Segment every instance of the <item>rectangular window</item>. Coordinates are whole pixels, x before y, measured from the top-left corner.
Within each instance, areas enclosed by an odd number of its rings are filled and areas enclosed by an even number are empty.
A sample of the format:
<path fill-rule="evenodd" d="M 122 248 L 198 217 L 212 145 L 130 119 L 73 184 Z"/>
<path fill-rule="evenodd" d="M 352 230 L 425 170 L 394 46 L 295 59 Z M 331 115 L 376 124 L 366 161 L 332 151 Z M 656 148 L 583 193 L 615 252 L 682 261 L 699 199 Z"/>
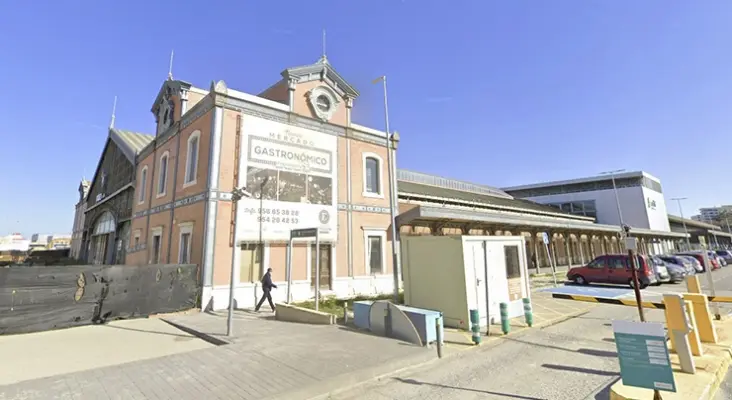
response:
<path fill-rule="evenodd" d="M 195 135 L 190 138 L 188 142 L 188 149 L 186 170 L 185 183 L 190 183 L 196 180 L 197 166 L 198 148 L 199 140 L 199 136 Z"/>
<path fill-rule="evenodd" d="M 147 183 L 147 167 L 144 167 L 141 172 L 140 183 L 138 187 L 139 189 L 139 197 L 138 201 L 139 203 L 143 203 L 145 199 L 145 194 Z"/>
<path fill-rule="evenodd" d="M 133 243 L 135 248 L 138 246 L 139 246 L 140 238 L 140 232 L 136 232 L 134 235 Z"/>
<path fill-rule="evenodd" d="M 180 239 L 179 260 L 179 264 L 186 264 L 190 263 L 190 246 L 191 232 L 181 233 Z"/>
<path fill-rule="evenodd" d="M 162 243 L 161 241 L 162 237 L 162 232 L 157 232 L 153 234 L 152 241 L 152 252 L 150 264 L 159 264 L 160 262 L 161 247 Z"/>
<path fill-rule="evenodd" d="M 384 274 L 386 270 L 385 248 L 386 244 L 386 230 L 377 228 L 364 229 L 364 235 L 365 273 L 369 275 L 375 275 Z"/>
<path fill-rule="evenodd" d="M 167 180 L 168 160 L 168 155 L 164 154 L 160 160 L 159 178 L 158 185 L 158 195 L 160 196 L 166 193 Z"/>
<path fill-rule="evenodd" d="M 251 243 L 246 243 L 241 246 L 240 261 L 240 282 L 247 283 L 258 281 L 260 277 L 259 276 L 261 270 L 264 248 L 261 244 Z"/>
<path fill-rule="evenodd" d="M 383 255 L 382 251 L 383 247 L 382 242 L 382 236 L 369 236 L 368 241 L 369 249 L 368 247 L 370 272 L 372 275 L 377 274 L 383 274 Z"/>
<path fill-rule="evenodd" d="M 364 158 L 364 194 L 381 195 L 382 193 L 381 189 L 380 160 L 374 156 L 368 156 Z"/>
<path fill-rule="evenodd" d="M 504 252 L 506 268 L 506 273 L 507 279 L 519 278 L 521 276 L 521 272 L 519 256 L 519 246 L 504 246 Z"/>

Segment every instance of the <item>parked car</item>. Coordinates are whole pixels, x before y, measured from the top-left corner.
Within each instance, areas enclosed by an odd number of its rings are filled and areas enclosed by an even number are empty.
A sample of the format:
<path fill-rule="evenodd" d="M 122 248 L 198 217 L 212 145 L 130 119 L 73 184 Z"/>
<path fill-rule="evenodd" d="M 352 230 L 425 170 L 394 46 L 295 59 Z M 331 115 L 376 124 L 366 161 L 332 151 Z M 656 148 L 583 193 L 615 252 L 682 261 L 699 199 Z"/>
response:
<path fill-rule="evenodd" d="M 728 250 L 716 250 L 715 253 L 723 259 L 724 259 L 727 264 L 728 264 L 732 263 L 732 252 Z"/>
<path fill-rule="evenodd" d="M 666 269 L 666 274 L 669 278 L 664 278 L 661 273 L 659 276 L 659 281 L 664 282 L 669 282 L 676 283 L 684 281 L 687 274 L 687 270 L 684 266 L 676 264 L 669 262 L 665 262 L 661 257 L 657 256 L 651 256 L 651 259 L 658 271 L 664 268 Z"/>
<path fill-rule="evenodd" d="M 588 264 L 584 266 L 571 268 L 567 273 L 567 279 L 581 285 L 596 283 L 626 284 L 633 287 L 634 285 L 630 268 L 629 256 L 625 254 L 611 254 L 597 257 Z M 656 273 L 648 257 L 643 255 L 638 255 L 636 263 L 640 288 L 644 288 L 650 285 L 657 284 L 658 280 Z"/>
<path fill-rule="evenodd" d="M 702 272 L 706 272 L 707 268 L 707 265 L 704 265 L 703 257 L 703 253 L 700 251 L 693 251 L 691 252 L 687 252 L 677 253 L 677 255 L 681 255 L 694 257 L 702 266 Z M 715 258 L 708 257 L 709 262 L 712 271 L 720 268 L 719 264 Z"/>
<path fill-rule="evenodd" d="M 662 255 L 658 256 L 666 263 L 668 268 L 669 264 L 677 265 L 683 268 L 687 275 L 694 275 L 697 271 L 694 265 L 695 262 L 699 266 L 699 270 L 701 270 L 701 267 L 696 260 L 691 257 L 680 256 L 670 255 Z"/>
<path fill-rule="evenodd" d="M 657 257 L 653 256 L 649 256 L 649 259 L 657 278 L 656 284 L 667 283 L 672 281 L 669 271 L 664 261 Z"/>
<path fill-rule="evenodd" d="M 674 257 L 678 257 L 689 261 L 692 265 L 696 272 L 697 273 L 705 272 L 704 271 L 704 269 L 702 265 L 695 257 L 686 255 L 677 255 Z"/>
<path fill-rule="evenodd" d="M 724 258 L 716 253 L 715 251 L 709 251 L 709 256 L 714 258 L 715 259 L 716 259 L 720 266 L 724 267 L 725 266 L 728 264 Z"/>

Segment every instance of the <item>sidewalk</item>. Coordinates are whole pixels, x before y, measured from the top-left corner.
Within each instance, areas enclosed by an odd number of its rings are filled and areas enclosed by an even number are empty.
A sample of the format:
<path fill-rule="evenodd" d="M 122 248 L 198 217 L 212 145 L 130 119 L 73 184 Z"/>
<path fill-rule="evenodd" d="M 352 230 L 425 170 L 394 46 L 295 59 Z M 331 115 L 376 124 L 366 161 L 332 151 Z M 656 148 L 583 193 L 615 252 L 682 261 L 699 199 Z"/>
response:
<path fill-rule="evenodd" d="M 234 322 L 234 338 L 226 338 L 226 312 L 170 316 L 163 318 L 190 331 L 197 330 L 212 339 L 230 342 L 231 344 L 143 361 L 27 381 L 0 387 L 0 400 L 23 400 L 56 398 L 107 399 L 285 399 L 289 400 L 306 399 L 346 389 L 357 384 L 431 362 L 437 361 L 436 350 L 419 347 L 340 326 L 318 326 L 275 321 L 269 311 L 258 314 L 237 310 Z M 535 292 L 533 296 L 535 329 L 562 321 L 592 309 L 594 304 L 565 303 L 552 299 L 548 293 Z M 469 333 L 453 331 L 445 333 L 447 344 L 443 350 L 444 357 L 450 357 L 468 349 L 480 348 L 471 345 Z M 512 334 L 527 329 L 522 318 L 512 320 Z M 483 343 L 492 342 L 502 336 L 499 325 L 494 325 L 490 338 L 484 338 Z"/>
<path fill-rule="evenodd" d="M 435 351 L 410 345 L 394 340 L 353 331 L 336 326 L 318 326 L 284 323 L 238 311 L 235 323 L 235 338 L 231 344 L 143 361 L 27 381 L 0 387 L 0 400 L 20 400 L 60 398 L 119 399 L 305 399 L 408 367 L 437 359 Z M 200 314 L 172 317 L 179 323 L 189 323 L 214 335 L 222 335 L 227 327 L 225 314 Z"/>
<path fill-rule="evenodd" d="M 586 313 L 598 305 L 595 303 L 571 302 L 564 300 L 553 299 L 551 293 L 547 292 L 532 292 L 533 327 L 529 328 L 523 316 L 509 320 L 510 329 L 510 333 L 515 333 L 527 329 L 536 329 L 549 326 L 554 325 Z M 471 333 L 449 328 L 445 328 L 445 341 L 450 345 L 468 346 L 472 344 Z M 502 333 L 501 325 L 492 325 L 490 337 L 487 337 L 486 332 L 482 332 L 482 341 L 485 342 L 506 336 Z"/>

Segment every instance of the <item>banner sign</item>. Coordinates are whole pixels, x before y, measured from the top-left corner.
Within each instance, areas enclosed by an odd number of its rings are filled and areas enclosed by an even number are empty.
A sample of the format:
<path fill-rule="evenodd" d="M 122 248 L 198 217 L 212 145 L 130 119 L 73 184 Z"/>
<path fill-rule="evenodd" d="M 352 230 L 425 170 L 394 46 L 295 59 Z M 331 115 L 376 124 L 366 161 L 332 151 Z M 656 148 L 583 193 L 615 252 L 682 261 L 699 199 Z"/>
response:
<path fill-rule="evenodd" d="M 317 227 L 322 240 L 337 240 L 337 137 L 332 135 L 251 116 L 243 115 L 242 120 L 242 144 L 239 175 L 239 187 L 246 187 L 253 197 L 240 199 L 237 209 L 237 234 L 239 240 L 249 241 L 290 240 L 290 230 Z"/>

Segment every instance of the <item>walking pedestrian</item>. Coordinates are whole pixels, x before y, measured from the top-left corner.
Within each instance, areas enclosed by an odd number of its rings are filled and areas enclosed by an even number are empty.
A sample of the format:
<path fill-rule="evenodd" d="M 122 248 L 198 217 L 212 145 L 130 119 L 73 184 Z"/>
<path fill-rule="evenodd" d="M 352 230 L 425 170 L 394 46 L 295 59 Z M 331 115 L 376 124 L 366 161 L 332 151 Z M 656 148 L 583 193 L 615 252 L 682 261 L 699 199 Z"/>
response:
<path fill-rule="evenodd" d="M 262 290 L 263 291 L 262 296 L 255 309 L 255 311 L 259 311 L 266 298 L 273 312 L 275 311 L 275 306 L 272 300 L 271 293 L 271 289 L 278 287 L 272 281 L 271 275 L 272 271 L 272 268 L 268 268 L 266 273 L 263 276 L 261 280 Z"/>

